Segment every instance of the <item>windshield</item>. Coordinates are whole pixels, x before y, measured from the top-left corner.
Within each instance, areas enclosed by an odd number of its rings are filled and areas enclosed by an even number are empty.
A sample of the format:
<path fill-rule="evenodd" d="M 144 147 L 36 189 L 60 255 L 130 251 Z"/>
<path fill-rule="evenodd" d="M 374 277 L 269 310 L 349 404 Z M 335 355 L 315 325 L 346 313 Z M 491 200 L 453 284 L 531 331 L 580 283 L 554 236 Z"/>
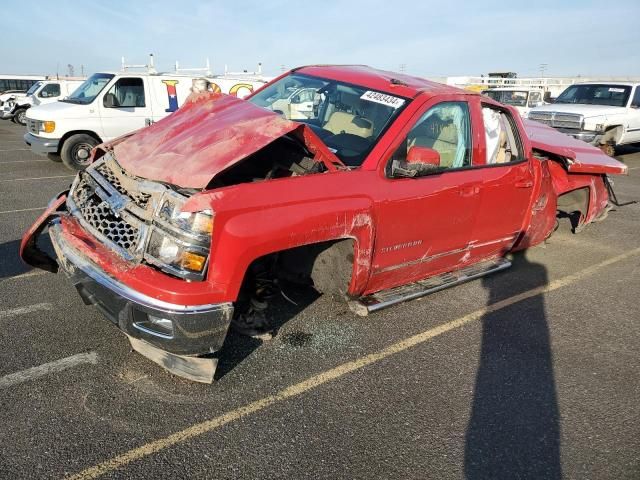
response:
<path fill-rule="evenodd" d="M 90 104 L 109 82 L 114 76 L 113 74 L 97 73 L 90 77 L 84 82 L 70 95 L 61 101 L 70 103 L 85 104 Z"/>
<path fill-rule="evenodd" d="M 27 95 L 31 95 L 34 94 L 37 89 L 41 86 L 43 82 L 37 82 L 31 86 L 26 93 Z"/>
<path fill-rule="evenodd" d="M 562 92 L 557 98 L 554 103 L 571 104 L 580 104 L 601 105 L 622 107 L 626 106 L 631 90 L 631 86 L 600 84 L 592 84 L 590 85 L 573 85 Z"/>
<path fill-rule="evenodd" d="M 347 166 L 359 166 L 382 134 L 408 102 L 406 99 L 337 81 L 299 74 L 290 74 L 252 96 L 248 101 L 278 113 L 288 119 L 307 124 L 337 156 Z"/>
<path fill-rule="evenodd" d="M 526 91 L 510 91 L 492 90 L 488 90 L 483 92 L 484 94 L 497 101 L 501 103 L 510 105 L 514 106 L 518 106 L 525 107 L 527 102 L 528 92 Z"/>

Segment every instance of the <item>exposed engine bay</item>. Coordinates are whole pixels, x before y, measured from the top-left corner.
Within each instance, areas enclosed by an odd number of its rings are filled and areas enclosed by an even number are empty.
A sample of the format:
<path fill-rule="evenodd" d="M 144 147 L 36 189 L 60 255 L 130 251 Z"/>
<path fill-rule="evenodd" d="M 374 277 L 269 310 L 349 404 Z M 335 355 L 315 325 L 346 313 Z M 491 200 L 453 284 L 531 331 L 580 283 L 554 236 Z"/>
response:
<path fill-rule="evenodd" d="M 281 137 L 215 176 L 207 187 L 209 189 L 218 188 L 243 183 L 248 183 L 266 180 L 319 173 L 326 171 L 326 166 L 321 162 L 315 160 L 312 153 L 307 149 L 303 142 L 299 140 L 293 135 L 286 135 Z"/>

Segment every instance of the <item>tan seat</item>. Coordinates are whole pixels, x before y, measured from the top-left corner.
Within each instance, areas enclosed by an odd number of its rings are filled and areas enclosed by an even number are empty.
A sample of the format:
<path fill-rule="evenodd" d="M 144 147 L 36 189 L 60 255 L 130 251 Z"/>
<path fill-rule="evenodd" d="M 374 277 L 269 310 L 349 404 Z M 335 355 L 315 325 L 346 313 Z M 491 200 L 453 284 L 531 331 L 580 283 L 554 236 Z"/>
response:
<path fill-rule="evenodd" d="M 496 156 L 495 163 L 505 163 L 510 161 L 511 153 L 507 151 L 507 135 L 505 131 L 501 129 L 499 136 L 499 148 Z"/>
<path fill-rule="evenodd" d="M 434 115 L 426 120 L 413 131 L 411 136 L 408 140 L 407 150 L 415 145 L 430 148 L 437 151 L 440 155 L 440 166 L 448 168 L 452 167 L 454 163 L 456 155 L 458 143 L 458 131 L 456 126 L 452 123 L 443 121 Z"/>
<path fill-rule="evenodd" d="M 346 112 L 336 111 L 330 117 L 328 121 L 323 128 L 335 134 L 339 134 L 344 133 L 356 135 L 365 138 L 371 137 L 373 133 L 373 127 L 372 122 L 364 118 Z"/>

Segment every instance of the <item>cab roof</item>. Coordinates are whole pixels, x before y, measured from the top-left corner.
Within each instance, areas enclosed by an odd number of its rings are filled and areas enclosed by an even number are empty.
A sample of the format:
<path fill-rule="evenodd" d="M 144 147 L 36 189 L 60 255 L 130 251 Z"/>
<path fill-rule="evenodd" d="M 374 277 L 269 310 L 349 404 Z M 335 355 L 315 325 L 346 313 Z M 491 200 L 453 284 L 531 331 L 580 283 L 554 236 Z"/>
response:
<path fill-rule="evenodd" d="M 568 86 L 581 85 L 602 85 L 623 86 L 628 86 L 632 87 L 640 84 L 640 82 L 626 81 L 614 81 L 603 80 L 599 81 L 578 82 Z"/>
<path fill-rule="evenodd" d="M 348 83 L 395 95 L 412 98 L 422 93 L 478 95 L 477 93 L 431 81 L 421 78 L 399 73 L 376 69 L 365 65 L 312 65 L 295 68 L 291 71 Z"/>

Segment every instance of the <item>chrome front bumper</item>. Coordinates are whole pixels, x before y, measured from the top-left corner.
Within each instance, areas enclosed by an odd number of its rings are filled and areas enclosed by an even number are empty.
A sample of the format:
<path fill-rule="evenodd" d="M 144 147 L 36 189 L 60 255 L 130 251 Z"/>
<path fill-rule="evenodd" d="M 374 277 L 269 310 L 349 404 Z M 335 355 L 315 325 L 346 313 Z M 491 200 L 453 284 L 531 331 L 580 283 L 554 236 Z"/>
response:
<path fill-rule="evenodd" d="M 28 132 L 23 137 L 25 142 L 31 149 L 35 153 L 41 155 L 46 155 L 49 153 L 57 153 L 59 144 L 59 139 L 50 139 L 38 137 Z"/>
<path fill-rule="evenodd" d="M 198 305 L 181 305 L 165 302 L 132 289 L 110 276 L 91 261 L 65 242 L 60 224 L 55 222 L 49 228 L 49 234 L 60 265 L 77 289 L 85 303 L 96 306 L 105 316 L 131 338 L 141 340 L 156 348 L 173 355 L 188 356 L 208 354 L 217 351 L 222 347 L 233 313 L 233 303 L 225 303 Z M 153 318 L 162 320 L 161 324 L 154 323 Z"/>
<path fill-rule="evenodd" d="M 559 131 L 579 140 L 581 140 L 592 145 L 596 146 L 600 146 L 600 140 L 603 135 L 599 133 L 592 131 L 582 131 L 574 129 L 567 129 L 557 128 Z"/>

